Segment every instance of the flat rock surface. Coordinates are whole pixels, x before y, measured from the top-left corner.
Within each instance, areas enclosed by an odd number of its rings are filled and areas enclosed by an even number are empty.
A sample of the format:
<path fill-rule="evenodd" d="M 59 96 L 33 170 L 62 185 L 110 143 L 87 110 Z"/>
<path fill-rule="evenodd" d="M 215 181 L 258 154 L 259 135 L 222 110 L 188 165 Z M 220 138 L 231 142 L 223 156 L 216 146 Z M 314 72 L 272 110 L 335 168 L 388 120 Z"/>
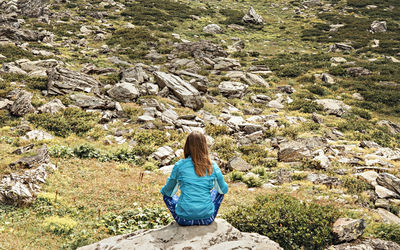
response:
<path fill-rule="evenodd" d="M 253 233 L 242 233 L 223 219 L 216 219 L 211 225 L 205 226 L 195 226 L 183 227 L 174 222 L 167 226 L 160 229 L 140 231 L 128 234 L 113 237 L 105 239 L 97 243 L 79 248 L 79 250 L 102 249 L 144 249 L 148 250 L 153 249 L 211 249 L 215 250 L 242 249 L 252 249 L 275 250 L 282 249 L 278 244 L 272 241 L 268 237 Z"/>

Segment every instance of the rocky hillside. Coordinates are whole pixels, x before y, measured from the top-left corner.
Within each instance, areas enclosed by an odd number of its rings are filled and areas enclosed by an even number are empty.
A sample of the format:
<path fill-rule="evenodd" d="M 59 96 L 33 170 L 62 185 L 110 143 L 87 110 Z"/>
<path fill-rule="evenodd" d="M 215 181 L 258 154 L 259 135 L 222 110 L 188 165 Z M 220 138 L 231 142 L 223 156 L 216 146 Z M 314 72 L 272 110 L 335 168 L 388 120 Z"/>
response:
<path fill-rule="evenodd" d="M 175 162 L 182 157 L 184 140 L 190 131 L 201 131 L 207 135 L 213 159 L 222 169 L 231 188 L 221 208 L 221 216 L 241 231 L 265 235 L 285 249 L 342 249 L 358 243 L 357 249 L 400 249 L 400 234 L 400 3 L 396 0 L 272 0 L 266 1 L 240 0 L 0 0 L 0 249 L 74 249 L 114 235 L 129 233 L 139 229 L 153 229 L 167 225 L 171 220 L 159 192 Z"/>

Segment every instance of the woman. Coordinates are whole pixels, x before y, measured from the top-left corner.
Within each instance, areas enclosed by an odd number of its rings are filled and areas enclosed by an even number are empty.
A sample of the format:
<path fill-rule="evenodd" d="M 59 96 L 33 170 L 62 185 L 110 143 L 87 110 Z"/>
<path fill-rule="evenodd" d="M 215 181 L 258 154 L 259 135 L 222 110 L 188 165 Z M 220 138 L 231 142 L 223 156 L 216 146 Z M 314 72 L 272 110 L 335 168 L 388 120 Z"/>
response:
<path fill-rule="evenodd" d="M 178 161 L 174 166 L 170 176 L 165 185 L 161 190 L 166 205 L 179 225 L 185 226 L 194 225 L 210 225 L 214 220 L 224 196 L 228 191 L 228 187 L 219 168 L 215 162 L 211 162 L 209 155 L 205 136 L 199 132 L 192 132 L 187 138 L 184 148 L 184 154 L 185 158 Z M 181 195 L 179 198 L 176 194 L 179 187 L 181 191 Z"/>

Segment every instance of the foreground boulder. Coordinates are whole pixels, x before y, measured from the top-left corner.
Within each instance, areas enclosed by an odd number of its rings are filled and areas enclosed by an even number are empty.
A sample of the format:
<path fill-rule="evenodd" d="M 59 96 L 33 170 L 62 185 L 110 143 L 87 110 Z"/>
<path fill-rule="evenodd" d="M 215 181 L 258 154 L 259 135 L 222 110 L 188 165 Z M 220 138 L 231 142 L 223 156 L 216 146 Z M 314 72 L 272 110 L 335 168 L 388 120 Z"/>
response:
<path fill-rule="evenodd" d="M 205 226 L 195 226 L 183 227 L 174 222 L 171 224 L 161 229 L 139 231 L 132 233 L 108 238 L 97 243 L 79 248 L 80 250 L 122 249 L 144 249 L 149 250 L 156 249 L 160 250 L 167 249 L 204 249 L 213 250 L 222 249 L 226 250 L 233 249 L 253 249 L 274 250 L 282 249 L 278 244 L 272 241 L 268 237 L 253 233 L 242 233 L 224 220 L 220 219 L 216 219 L 211 225 Z"/>
<path fill-rule="evenodd" d="M 198 110 L 202 108 L 204 104 L 202 102 L 200 93 L 197 89 L 187 82 L 178 76 L 159 71 L 154 73 L 155 78 L 161 90 L 166 87 L 182 102 L 183 106 L 191 108 L 194 110 Z"/>

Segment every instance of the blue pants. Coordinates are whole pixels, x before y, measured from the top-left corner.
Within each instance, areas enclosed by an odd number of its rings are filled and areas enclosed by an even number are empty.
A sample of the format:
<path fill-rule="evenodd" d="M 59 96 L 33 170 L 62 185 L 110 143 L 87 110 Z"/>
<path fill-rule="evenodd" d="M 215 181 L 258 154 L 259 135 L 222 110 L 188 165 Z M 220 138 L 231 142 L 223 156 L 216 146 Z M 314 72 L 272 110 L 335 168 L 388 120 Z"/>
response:
<path fill-rule="evenodd" d="M 177 223 L 182 226 L 201 225 L 207 225 L 211 224 L 214 220 L 218 212 L 218 210 L 223 199 L 224 195 L 225 194 L 220 194 L 214 189 L 213 189 L 210 194 L 214 205 L 215 210 L 213 215 L 209 218 L 204 219 L 190 220 L 181 218 L 176 215 L 175 208 L 179 198 L 176 194 L 172 197 L 170 197 L 165 195 L 164 194 L 163 199 L 170 212 Z"/>

